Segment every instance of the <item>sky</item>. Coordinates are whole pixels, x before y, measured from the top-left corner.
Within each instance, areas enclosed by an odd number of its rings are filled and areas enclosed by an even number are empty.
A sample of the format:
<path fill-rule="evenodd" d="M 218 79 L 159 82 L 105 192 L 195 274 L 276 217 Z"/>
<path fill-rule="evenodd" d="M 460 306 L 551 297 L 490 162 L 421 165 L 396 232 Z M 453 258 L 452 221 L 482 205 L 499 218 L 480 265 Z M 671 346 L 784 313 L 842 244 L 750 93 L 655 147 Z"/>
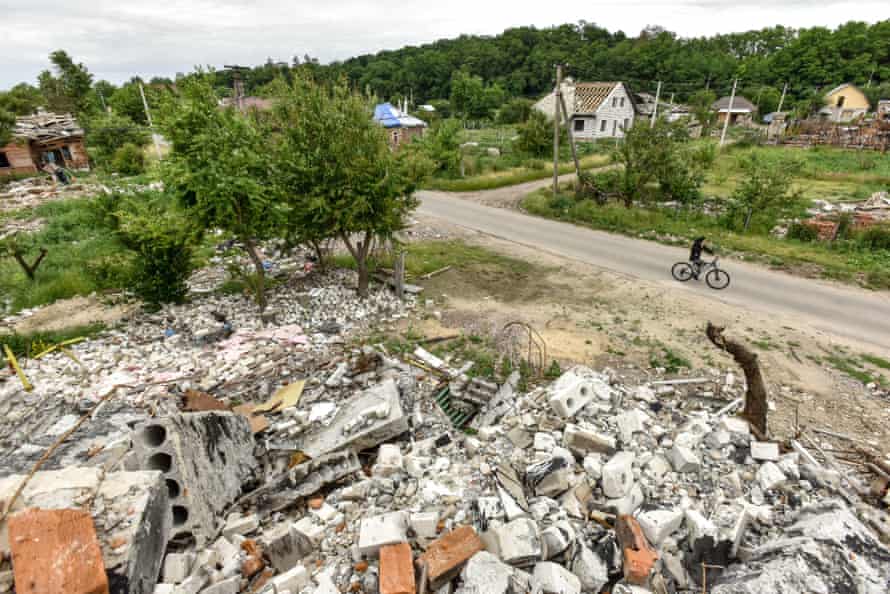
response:
<path fill-rule="evenodd" d="M 890 1 L 767 0 L 618 0 L 613 2 L 570 0 L 548 3 L 523 0 L 413 0 L 214 0 L 28 0 L 0 0 L 0 30 L 7 52 L 0 68 L 0 90 L 24 81 L 34 84 L 40 71 L 49 67 L 48 56 L 52 50 L 64 49 L 78 62 L 83 62 L 96 77 L 118 84 L 132 77 L 173 76 L 199 65 L 260 64 L 270 57 L 275 61 L 290 61 L 292 56 L 308 54 L 324 62 L 466 34 L 496 34 L 509 27 L 527 25 L 542 27 L 584 20 L 634 36 L 647 25 L 660 25 L 683 36 L 698 36 L 762 28 L 779 24 L 792 27 L 835 26 L 862 14 L 870 22 L 890 18 Z"/>

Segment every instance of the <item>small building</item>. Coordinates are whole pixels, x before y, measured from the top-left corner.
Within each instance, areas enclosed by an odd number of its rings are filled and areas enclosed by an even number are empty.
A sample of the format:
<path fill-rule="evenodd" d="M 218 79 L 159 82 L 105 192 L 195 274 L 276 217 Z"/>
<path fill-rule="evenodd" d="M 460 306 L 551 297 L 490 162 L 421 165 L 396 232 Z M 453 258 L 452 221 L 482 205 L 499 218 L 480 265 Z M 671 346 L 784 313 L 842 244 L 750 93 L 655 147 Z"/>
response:
<path fill-rule="evenodd" d="M 730 96 L 723 96 L 712 104 L 711 110 L 717 113 L 717 121 L 721 123 L 725 122 L 728 116 L 730 125 L 747 125 L 753 123 L 755 115 L 757 111 L 757 107 L 746 98 L 740 95 L 736 95 L 732 100 L 732 108 L 730 111 Z"/>
<path fill-rule="evenodd" d="M 274 104 L 272 100 L 264 98 L 252 96 L 245 96 L 240 98 L 232 97 L 226 97 L 220 100 L 220 106 L 225 108 L 230 107 L 236 107 L 242 112 L 247 112 L 251 110 L 262 111 L 266 111 L 271 110 Z"/>
<path fill-rule="evenodd" d="M 659 99 L 658 103 L 657 116 L 662 117 L 672 122 L 684 118 L 691 117 L 691 111 L 688 106 L 681 104 L 676 104 Z M 649 93 L 642 92 L 638 93 L 634 93 L 634 97 L 637 115 L 642 118 L 651 118 L 653 111 L 655 111 L 655 95 Z"/>
<path fill-rule="evenodd" d="M 568 78 L 560 87 L 572 127 L 573 138 L 578 141 L 591 141 L 601 138 L 621 138 L 633 124 L 636 116 L 636 110 L 631 93 L 622 82 L 599 82 L 577 83 Z M 536 109 L 551 118 L 555 117 L 556 93 L 551 92 L 533 105 Z"/>
<path fill-rule="evenodd" d="M 40 112 L 36 115 L 17 117 L 12 141 L 5 146 L 0 147 L 0 177 L 11 175 L 37 173 L 48 163 L 54 163 L 61 167 L 80 170 L 89 169 L 89 161 L 84 142 L 84 132 L 71 114 L 60 114 Z"/>
<path fill-rule="evenodd" d="M 409 143 L 415 138 L 423 135 L 427 126 L 425 122 L 407 113 L 407 107 L 400 109 L 387 102 L 376 106 L 373 119 L 386 129 L 389 142 L 392 149 L 398 149 L 401 145 Z"/>
<path fill-rule="evenodd" d="M 829 121 L 838 123 L 843 122 L 849 122 L 868 113 L 870 105 L 866 96 L 853 84 L 845 83 L 829 91 L 825 96 L 826 105 L 819 112 L 820 117 Z"/>
<path fill-rule="evenodd" d="M 877 120 L 885 122 L 890 122 L 890 99 L 878 100 L 876 112 Z"/>

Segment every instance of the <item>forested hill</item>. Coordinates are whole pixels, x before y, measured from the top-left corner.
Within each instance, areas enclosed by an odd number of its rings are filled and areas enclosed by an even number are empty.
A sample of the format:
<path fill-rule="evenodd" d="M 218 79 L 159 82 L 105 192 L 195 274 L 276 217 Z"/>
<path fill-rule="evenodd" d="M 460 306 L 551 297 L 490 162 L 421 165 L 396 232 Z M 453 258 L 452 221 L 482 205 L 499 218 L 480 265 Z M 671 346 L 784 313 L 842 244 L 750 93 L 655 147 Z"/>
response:
<path fill-rule="evenodd" d="M 640 90 L 654 91 L 655 81 L 663 79 L 666 94 L 675 93 L 679 100 L 707 85 L 718 94 L 728 93 L 733 76 L 740 76 L 742 91 L 755 96 L 763 85 L 779 90 L 788 81 L 792 97 L 802 98 L 814 91 L 846 82 L 865 86 L 871 77 L 872 94 L 882 82 L 890 86 L 890 19 L 872 25 L 852 21 L 834 30 L 821 27 L 797 30 L 778 26 L 762 30 L 700 38 L 683 38 L 657 27 L 649 27 L 634 38 L 584 22 L 543 29 L 525 27 L 510 29 L 497 36 L 463 36 L 424 45 L 362 56 L 318 68 L 326 75 L 345 72 L 352 81 L 386 98 L 412 93 L 419 102 L 449 96 L 452 73 L 461 68 L 503 88 L 508 95 L 534 97 L 553 87 L 553 63 L 569 63 L 569 74 L 580 80 L 623 80 Z"/>

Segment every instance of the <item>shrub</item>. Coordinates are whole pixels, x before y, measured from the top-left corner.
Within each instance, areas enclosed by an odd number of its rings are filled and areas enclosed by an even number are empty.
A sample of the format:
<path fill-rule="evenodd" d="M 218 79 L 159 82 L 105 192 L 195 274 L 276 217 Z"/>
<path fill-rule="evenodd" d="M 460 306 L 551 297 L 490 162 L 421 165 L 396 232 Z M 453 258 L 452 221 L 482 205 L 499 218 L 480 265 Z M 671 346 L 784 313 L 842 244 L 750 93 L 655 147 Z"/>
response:
<path fill-rule="evenodd" d="M 150 134 L 146 128 L 137 124 L 127 117 L 113 113 L 104 113 L 86 121 L 86 141 L 90 149 L 92 157 L 101 163 L 111 160 L 118 150 L 128 144 L 139 146 L 145 146 L 150 140 Z"/>
<path fill-rule="evenodd" d="M 818 232 L 816 228 L 810 225 L 803 223 L 795 222 L 788 227 L 787 238 L 803 242 L 812 242 L 818 239 Z"/>
<path fill-rule="evenodd" d="M 890 250 L 890 225 L 876 225 L 866 229 L 859 234 L 858 241 L 863 247 L 874 250 Z"/>
<path fill-rule="evenodd" d="M 115 172 L 128 176 L 142 174 L 145 170 L 145 158 L 143 150 L 138 146 L 129 142 L 116 150 L 113 157 L 110 165 L 110 169 Z"/>
<path fill-rule="evenodd" d="M 183 301 L 187 293 L 186 281 L 193 268 L 192 260 L 195 232 L 185 222 L 185 216 L 160 196 L 138 195 L 131 199 L 125 200 L 117 214 L 118 223 L 117 234 L 122 244 L 135 253 L 134 266 L 129 287 L 152 307 L 169 302 L 179 303 Z"/>
<path fill-rule="evenodd" d="M 520 126 L 518 130 L 518 138 L 516 142 L 517 149 L 526 154 L 536 157 L 544 157 L 553 152 L 553 122 L 539 111 L 533 110 L 524 125 Z M 560 144 L 564 144 L 568 141 L 564 129 L 561 128 Z"/>
<path fill-rule="evenodd" d="M 502 105 L 497 114 L 497 122 L 501 124 L 517 124 L 527 121 L 531 114 L 533 103 L 531 100 L 524 98 L 514 98 Z"/>

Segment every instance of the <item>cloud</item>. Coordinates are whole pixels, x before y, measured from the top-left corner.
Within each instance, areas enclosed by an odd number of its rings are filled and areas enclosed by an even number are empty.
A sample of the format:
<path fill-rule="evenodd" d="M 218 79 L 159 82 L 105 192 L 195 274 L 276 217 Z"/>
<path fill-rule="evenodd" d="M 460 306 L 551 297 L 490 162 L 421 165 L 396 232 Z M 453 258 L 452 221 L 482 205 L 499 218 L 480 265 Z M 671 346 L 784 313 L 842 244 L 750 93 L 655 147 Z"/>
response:
<path fill-rule="evenodd" d="M 61 48 L 86 65 L 97 78 L 119 83 L 135 75 L 147 77 L 190 71 L 195 65 L 258 64 L 269 58 L 288 61 L 295 55 L 309 54 L 325 62 L 407 45 L 415 45 L 461 34 L 496 34 L 510 26 L 533 25 L 541 27 L 583 20 L 632 34 L 653 23 L 687 36 L 746 30 L 781 24 L 794 27 L 819 25 L 836 26 L 852 15 L 874 15 L 875 19 L 890 16 L 886 3 L 844 1 L 820 4 L 798 0 L 753 0 L 744 4 L 728 0 L 632 0 L 620 3 L 596 1 L 565 0 L 557 4 L 459 0 L 415 2 L 388 0 L 313 0 L 158 0 L 150 2 L 129 0 L 77 2 L 54 0 L 33 0 L 24 4 L 2 0 L 3 25 L 7 48 L 14 48 L 15 60 L 6 62 L 0 72 L 0 89 L 24 81 L 33 82 L 40 71 L 48 67 L 48 53 Z"/>

